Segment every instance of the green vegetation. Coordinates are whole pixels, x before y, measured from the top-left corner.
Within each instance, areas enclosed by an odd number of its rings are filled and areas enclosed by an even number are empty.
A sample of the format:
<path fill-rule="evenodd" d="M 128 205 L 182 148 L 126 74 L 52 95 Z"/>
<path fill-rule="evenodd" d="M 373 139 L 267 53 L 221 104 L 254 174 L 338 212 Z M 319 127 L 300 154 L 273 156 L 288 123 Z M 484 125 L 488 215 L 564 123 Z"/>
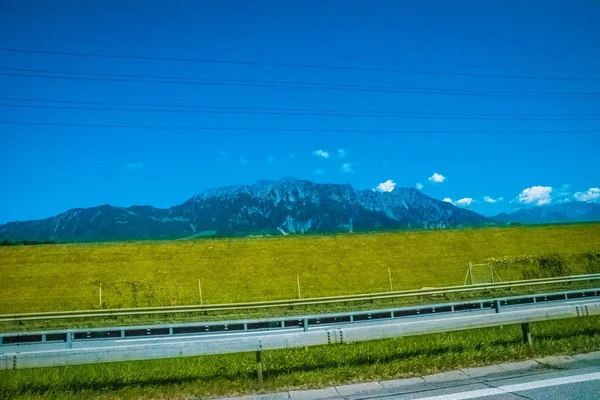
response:
<path fill-rule="evenodd" d="M 392 379 L 461 368 L 555 354 L 569 354 L 600 349 L 600 317 L 533 324 L 534 345 L 531 349 L 523 343 L 519 326 L 511 326 L 350 344 L 264 352 L 263 357 L 265 384 L 264 392 L 303 388 L 309 388 L 379 379 Z M 148 399 L 184 399 L 193 396 L 203 397 L 256 392 L 254 353 L 82 366 L 0 372 L 0 399 L 119 399 L 123 398 Z"/>
<path fill-rule="evenodd" d="M 293 298 L 297 296 L 296 275 L 300 277 L 302 297 L 309 297 L 389 291 L 388 267 L 396 290 L 463 284 L 468 263 L 492 262 L 501 278 L 505 280 L 600 272 L 600 224 L 530 227 L 520 226 L 495 228 L 338 235 L 330 236 L 212 239 L 180 241 L 85 244 L 58 244 L 51 246 L 0 246 L 0 313 L 99 308 L 98 290 L 101 282 L 103 290 L 103 307 L 120 307 L 199 304 L 198 279 L 202 281 L 204 304 Z M 551 354 L 566 354 L 600 349 L 600 317 L 540 323 L 533 325 L 534 345 L 531 349 L 522 343 L 519 327 L 512 326 L 343 345 L 266 352 L 263 360 L 265 364 L 265 391 L 314 387 L 376 379 L 388 379 Z M 179 398 L 247 393 L 256 391 L 254 354 L 228 355 L 17 371 L 0 372 L 0 399 Z M 316 306 L 241 313 L 130 318 L 106 318 L 90 321 L 45 321 L 0 326 L 3 331 L 48 328 L 221 319 L 333 311 L 458 300 L 453 295 L 365 303 Z M 477 298 L 518 294 L 509 290 L 464 294 L 460 298 Z M 518 291 L 548 291 L 573 288 L 549 285 Z M 476 281 L 485 282 L 488 278 L 485 268 L 475 272 Z"/>
<path fill-rule="evenodd" d="M 79 244 L 58 244 L 50 246 L 14 246 L 0 247 L 0 313 L 48 311 L 99 308 L 99 287 L 102 283 L 104 308 L 193 304 L 199 304 L 198 279 L 201 279 L 204 304 L 297 298 L 297 273 L 300 279 L 302 297 L 311 297 L 389 291 L 388 267 L 396 290 L 429 287 L 459 285 L 463 283 L 468 261 L 481 262 L 492 258 L 503 281 L 547 274 L 545 264 L 535 265 L 536 257 L 557 254 L 563 264 L 559 272 L 554 266 L 552 272 L 586 273 L 597 268 L 600 248 L 600 224 L 583 224 L 536 227 L 512 227 L 339 235 L 329 236 L 216 239 L 180 241 Z M 479 277 L 480 282 L 486 279 L 485 274 Z M 532 263 L 524 264 L 528 256 Z"/>
<path fill-rule="evenodd" d="M 32 245 L 51 244 L 55 244 L 58 242 L 49 240 L 45 241 L 32 241 L 28 240 L 18 241 L 9 241 L 5 239 L 1 242 L 0 241 L 0 246 L 7 246 L 28 245 Z"/>

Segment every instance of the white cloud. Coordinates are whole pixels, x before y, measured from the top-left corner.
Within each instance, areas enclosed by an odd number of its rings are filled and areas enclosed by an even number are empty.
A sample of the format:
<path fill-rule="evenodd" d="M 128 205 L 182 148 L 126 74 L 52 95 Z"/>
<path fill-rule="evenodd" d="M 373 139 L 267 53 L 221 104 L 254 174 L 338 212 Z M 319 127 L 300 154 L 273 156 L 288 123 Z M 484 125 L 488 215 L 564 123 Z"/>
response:
<path fill-rule="evenodd" d="M 485 202 L 490 203 L 496 203 L 504 200 L 503 197 L 499 197 L 495 199 L 489 196 L 485 196 L 483 199 Z"/>
<path fill-rule="evenodd" d="M 445 198 L 441 201 L 445 202 L 450 203 L 456 206 L 463 207 L 467 207 L 476 202 L 471 198 L 464 198 L 454 201 L 450 198 Z"/>
<path fill-rule="evenodd" d="M 456 206 L 467 207 L 471 205 L 475 201 L 471 198 L 461 198 L 463 199 L 456 200 L 453 204 Z"/>
<path fill-rule="evenodd" d="M 239 160 L 239 163 L 243 165 L 249 164 L 247 163 L 249 162 L 247 158 L 243 157 L 242 156 Z"/>
<path fill-rule="evenodd" d="M 518 196 L 518 202 L 528 204 L 539 205 L 545 205 L 550 203 L 552 199 L 551 200 L 552 187 L 540 186 L 533 186 L 522 191 Z"/>
<path fill-rule="evenodd" d="M 417 183 L 416 186 L 417 189 L 419 190 L 423 189 L 423 185 L 421 183 Z"/>
<path fill-rule="evenodd" d="M 339 149 L 338 150 L 338 158 L 345 158 L 347 155 L 347 151 L 345 149 L 341 148 Z"/>
<path fill-rule="evenodd" d="M 352 166 L 354 164 L 352 163 L 344 163 L 341 167 L 341 171 L 345 173 L 353 173 L 355 172 Z"/>
<path fill-rule="evenodd" d="M 567 197 L 570 195 L 570 185 L 566 184 L 563 184 L 560 188 L 553 188 L 553 190 L 552 194 L 554 198 Z"/>
<path fill-rule="evenodd" d="M 323 150 L 319 149 L 312 152 L 312 154 L 318 157 L 326 158 L 326 159 L 330 157 L 329 153 Z"/>
<path fill-rule="evenodd" d="M 600 197 L 600 188 L 591 188 L 584 192 L 578 192 L 574 193 L 573 197 L 577 200 L 580 201 L 589 202 L 593 202 L 599 199 Z"/>
<path fill-rule="evenodd" d="M 142 163 L 127 163 L 125 167 L 131 170 L 140 170 L 144 168 L 144 164 Z"/>
<path fill-rule="evenodd" d="M 430 178 L 429 176 L 428 180 L 433 183 L 441 183 L 445 181 L 446 179 L 446 177 L 440 174 L 436 173 L 434 173 Z"/>
<path fill-rule="evenodd" d="M 316 175 L 322 175 L 324 172 L 324 170 L 322 169 L 316 169 L 312 172 Z"/>
<path fill-rule="evenodd" d="M 378 191 L 383 192 L 389 192 L 393 191 L 396 185 L 396 183 L 392 180 L 387 180 L 387 181 L 380 183 L 376 188 Z"/>

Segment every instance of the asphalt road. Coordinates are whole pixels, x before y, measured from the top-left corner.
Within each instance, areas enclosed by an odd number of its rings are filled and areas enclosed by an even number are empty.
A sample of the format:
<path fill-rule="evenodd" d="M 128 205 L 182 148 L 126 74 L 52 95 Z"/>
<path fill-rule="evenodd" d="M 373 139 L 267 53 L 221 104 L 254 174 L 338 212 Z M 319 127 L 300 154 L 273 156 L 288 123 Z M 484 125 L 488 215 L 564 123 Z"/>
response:
<path fill-rule="evenodd" d="M 498 373 L 481 378 L 453 380 L 442 382 L 426 382 L 419 384 L 371 392 L 360 395 L 335 396 L 330 399 L 361 400 L 449 400 L 476 399 L 505 400 L 527 399 L 534 400 L 561 400 L 566 399 L 595 400 L 600 399 L 600 360 L 575 363 L 568 365 L 550 367 L 542 366 L 538 368 L 512 372 Z"/>

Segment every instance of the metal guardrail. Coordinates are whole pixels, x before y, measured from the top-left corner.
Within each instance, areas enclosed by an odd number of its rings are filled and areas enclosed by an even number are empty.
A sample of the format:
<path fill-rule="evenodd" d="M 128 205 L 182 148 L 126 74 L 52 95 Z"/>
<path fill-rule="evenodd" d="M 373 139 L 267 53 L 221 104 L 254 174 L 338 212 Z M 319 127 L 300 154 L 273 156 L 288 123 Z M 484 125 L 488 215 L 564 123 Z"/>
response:
<path fill-rule="evenodd" d="M 533 286 L 562 283 L 569 283 L 600 280 L 600 274 L 586 274 L 560 277 L 478 284 L 463 286 L 454 286 L 429 289 L 421 289 L 365 294 L 321 297 L 316 298 L 264 301 L 260 302 L 230 303 L 207 305 L 193 305 L 158 307 L 107 309 L 83 310 L 48 312 L 12 314 L 0 315 L 0 322 L 11 322 L 35 320 L 105 317 L 110 316 L 123 316 L 163 314 L 225 311 L 243 311 L 241 310 L 324 304 L 391 299 L 405 297 L 410 297 L 470 292 L 487 290 Z"/>
<path fill-rule="evenodd" d="M 204 336 L 209 338 L 213 335 L 225 336 L 229 334 L 254 334 L 275 333 L 286 334 L 291 331 L 307 332 L 314 328 L 328 328 L 333 329 L 337 326 L 342 326 L 346 329 L 353 326 L 362 326 L 369 322 L 389 323 L 414 321 L 421 324 L 424 316 L 432 317 L 439 316 L 445 320 L 464 316 L 468 311 L 484 312 L 496 314 L 505 313 L 523 306 L 541 306 L 551 304 L 555 305 L 574 300 L 596 300 L 600 305 L 600 288 L 580 290 L 478 300 L 376 310 L 261 319 L 227 321 L 186 324 L 172 324 L 103 328 L 58 330 L 20 333 L 10 333 L 0 334 L 0 353 L 12 351 L 16 348 L 24 351 L 36 345 L 50 345 L 57 349 L 72 349 L 74 344 L 89 344 L 104 340 L 169 337 L 176 338 L 192 335 L 200 339 Z"/>
<path fill-rule="evenodd" d="M 1 335 L 0 356 L 0 370 L 18 369 L 197 356 L 255 351 L 258 383 L 262 387 L 262 351 L 280 349 L 355 342 L 514 324 L 521 324 L 524 341 L 532 344 L 529 324 L 533 322 L 600 315 L 600 289 L 582 290 L 500 298 L 457 303 L 450 303 L 393 309 L 293 317 L 274 319 L 217 322 L 202 324 L 113 328 L 43 332 Z M 60 347 L 49 349 L 33 349 L 48 344 Z M 87 347 L 73 348 L 74 343 L 81 343 Z"/>

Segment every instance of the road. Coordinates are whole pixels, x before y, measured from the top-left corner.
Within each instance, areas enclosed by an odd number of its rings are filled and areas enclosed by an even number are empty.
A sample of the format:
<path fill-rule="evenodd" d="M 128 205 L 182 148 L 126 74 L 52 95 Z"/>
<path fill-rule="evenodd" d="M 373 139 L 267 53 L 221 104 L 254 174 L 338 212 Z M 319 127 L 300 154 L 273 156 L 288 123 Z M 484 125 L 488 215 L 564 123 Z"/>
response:
<path fill-rule="evenodd" d="M 589 400 L 600 400 L 600 351 L 581 355 L 549 357 L 521 362 L 499 364 L 487 367 L 471 368 L 425 376 L 404 379 L 356 384 L 312 390 L 282 392 L 271 394 L 246 396 L 239 398 L 227 398 L 226 400 L 349 400 L 458 400 L 469 399 L 504 400 L 562 400 L 566 399 Z"/>
<path fill-rule="evenodd" d="M 204 333 L 145 336 L 143 332 L 138 337 L 112 337 L 93 339 L 84 339 L 74 340 L 70 345 L 72 349 L 81 349 L 136 345 L 155 345 L 173 343 L 182 343 L 226 338 L 231 339 L 235 338 L 240 339 L 254 337 L 276 336 L 285 333 L 303 332 L 303 328 L 278 328 L 270 330 L 235 331 L 216 333 Z M 373 327 L 383 327 L 389 324 L 423 324 L 429 322 L 448 320 L 454 320 L 461 315 L 467 317 L 477 315 L 496 315 L 496 310 L 485 308 L 450 313 L 428 314 L 391 319 L 368 320 L 359 322 L 312 325 L 308 326 L 308 331 L 322 330 L 334 327 L 354 326 Z M 54 342 L 41 342 L 10 344 L 6 343 L 0 345 L 0 353 L 45 351 L 67 349 L 69 344 L 64 341 L 56 341 Z M 550 309 L 567 305 L 578 305 L 597 302 L 597 298 L 588 299 L 566 300 L 542 304 L 513 305 L 502 309 L 502 314 L 521 313 L 531 310 Z M 114 327 L 105 329 L 115 331 L 122 328 Z M 465 325 L 469 324 L 465 320 Z"/>
<path fill-rule="evenodd" d="M 542 400 L 587 399 L 594 400 L 600 398 L 600 365 L 593 367 L 586 367 L 573 370 L 561 371 L 528 372 L 516 376 L 498 377 L 492 380 L 481 382 L 450 382 L 446 384 L 426 384 L 410 389 L 399 390 L 394 393 L 389 393 L 377 395 L 349 397 L 345 396 L 340 398 L 351 400 L 367 399 L 394 400 L 451 400 L 474 399 L 503 400 L 515 400 L 519 399 Z"/>

